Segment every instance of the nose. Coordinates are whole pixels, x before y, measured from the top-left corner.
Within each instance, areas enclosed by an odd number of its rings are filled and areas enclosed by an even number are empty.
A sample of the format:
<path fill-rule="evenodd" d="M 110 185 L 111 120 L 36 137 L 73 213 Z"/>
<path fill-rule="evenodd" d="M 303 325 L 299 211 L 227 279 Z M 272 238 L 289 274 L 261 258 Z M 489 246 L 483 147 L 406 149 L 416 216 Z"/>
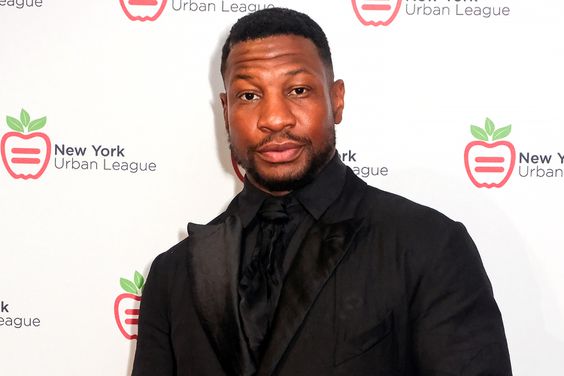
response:
<path fill-rule="evenodd" d="M 295 126 L 296 120 L 292 110 L 290 101 L 282 95 L 265 95 L 261 101 L 260 114 L 258 121 L 258 127 L 262 132 L 271 133 L 280 132 L 286 128 Z"/>

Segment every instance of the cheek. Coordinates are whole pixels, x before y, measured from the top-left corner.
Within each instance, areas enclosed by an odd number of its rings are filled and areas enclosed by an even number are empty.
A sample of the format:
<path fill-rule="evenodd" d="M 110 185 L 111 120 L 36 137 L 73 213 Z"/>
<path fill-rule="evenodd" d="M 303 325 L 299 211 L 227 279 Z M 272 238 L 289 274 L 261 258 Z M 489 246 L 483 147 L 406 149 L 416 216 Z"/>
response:
<path fill-rule="evenodd" d="M 238 127 L 231 125 L 230 126 L 229 130 L 229 134 L 230 140 L 232 145 L 237 148 L 241 148 L 245 147 L 248 143 L 247 139 L 244 134 L 241 133 Z"/>
<path fill-rule="evenodd" d="M 234 146 L 239 147 L 245 147 L 252 144 L 254 136 L 254 128 L 251 124 L 251 119 L 249 119 L 249 116 L 238 113 L 231 113 L 229 117 L 229 132 L 231 141 Z"/>
<path fill-rule="evenodd" d="M 308 124 L 317 126 L 326 125 L 332 122 L 333 115 L 332 114 L 330 99 L 326 96 L 318 95 L 319 96 L 312 97 L 310 101 L 306 102 L 303 106 L 298 107 L 297 109 L 300 113 L 303 118 L 308 119 Z"/>
<path fill-rule="evenodd" d="M 308 110 L 300 111 L 301 124 L 304 125 L 303 129 L 304 135 L 311 139 L 311 140 L 314 145 L 324 143 L 326 138 L 330 135 L 331 127 L 333 127 L 332 116 L 326 108 L 320 107 L 313 107 Z"/>
<path fill-rule="evenodd" d="M 228 109 L 228 120 L 231 128 L 235 130 L 239 130 L 244 123 L 248 122 L 249 114 L 238 106 L 233 106 Z"/>

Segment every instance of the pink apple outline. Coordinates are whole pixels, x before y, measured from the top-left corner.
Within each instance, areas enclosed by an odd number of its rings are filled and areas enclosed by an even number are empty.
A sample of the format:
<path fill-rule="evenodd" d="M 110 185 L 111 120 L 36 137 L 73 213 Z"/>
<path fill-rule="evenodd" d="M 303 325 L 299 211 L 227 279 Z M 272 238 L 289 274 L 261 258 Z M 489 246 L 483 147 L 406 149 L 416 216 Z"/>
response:
<path fill-rule="evenodd" d="M 500 188 L 504 186 L 512 175 L 516 161 L 516 153 L 514 145 L 510 142 L 506 141 L 498 141 L 493 143 L 489 143 L 484 141 L 472 141 L 466 146 L 465 150 L 464 159 L 466 171 L 471 181 L 476 187 L 480 188 L 484 187 L 489 189 L 494 187 L 496 188 Z M 474 177 L 471 171 L 469 163 L 469 153 L 471 148 L 478 145 L 483 146 L 489 149 L 494 148 L 500 146 L 505 146 L 509 148 L 511 156 L 510 166 L 506 175 L 502 181 L 498 183 L 479 183 Z"/>
<path fill-rule="evenodd" d="M 46 169 L 50 160 L 51 152 L 51 142 L 49 137 L 45 133 L 41 132 L 35 132 L 28 134 L 24 134 L 17 132 L 7 132 L 2 138 L 0 142 L 2 149 L 1 151 L 3 164 L 10 175 L 15 179 L 37 179 L 42 176 Z M 35 174 L 17 174 L 13 172 L 8 163 L 5 148 L 4 148 L 6 140 L 13 136 L 26 140 L 37 137 L 42 138 L 46 143 L 46 156 L 42 166 L 40 170 Z"/>
<path fill-rule="evenodd" d="M 126 339 L 131 340 L 137 339 L 138 335 L 134 334 L 130 335 L 123 326 L 119 316 L 119 305 L 122 300 L 127 299 L 131 299 L 141 302 L 141 296 L 129 293 L 122 293 L 116 297 L 114 304 L 114 315 L 117 325 L 119 329 L 122 334 Z"/>
<path fill-rule="evenodd" d="M 139 21 L 143 22 L 148 21 L 154 21 L 160 17 L 160 16 L 163 12 L 165 7 L 168 0 L 163 0 L 160 7 L 155 15 L 151 16 L 133 16 L 129 11 L 125 5 L 125 0 L 120 0 L 120 4 L 122 9 L 128 18 L 132 21 Z"/>
<path fill-rule="evenodd" d="M 356 3 L 358 1 L 356 0 L 351 0 L 352 2 L 353 8 L 357 17 L 362 24 L 366 26 L 378 26 L 382 25 L 383 26 L 387 26 L 393 22 L 397 16 L 399 12 L 401 6 L 402 0 L 397 0 L 396 7 L 393 12 L 391 16 L 388 20 L 384 21 L 366 21 L 362 16 L 359 11 Z"/>

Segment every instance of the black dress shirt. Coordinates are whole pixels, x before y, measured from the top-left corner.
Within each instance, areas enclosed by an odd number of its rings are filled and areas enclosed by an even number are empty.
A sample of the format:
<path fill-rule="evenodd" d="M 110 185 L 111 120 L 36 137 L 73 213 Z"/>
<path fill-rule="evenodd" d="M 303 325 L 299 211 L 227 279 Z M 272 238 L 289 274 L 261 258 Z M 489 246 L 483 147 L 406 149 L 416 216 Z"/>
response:
<path fill-rule="evenodd" d="M 336 154 L 311 183 L 283 197 L 289 219 L 285 225 L 282 240 L 284 252 L 277 257 L 282 257 L 280 274 L 285 277 L 298 250 L 307 232 L 341 193 L 345 180 L 346 168 Z M 262 355 L 262 345 L 268 339 L 268 332 L 262 333 L 261 325 L 257 322 L 257 317 L 267 315 L 269 326 L 274 317 L 283 283 L 269 281 L 270 296 L 268 302 L 264 302 L 255 306 L 252 311 L 244 304 L 246 284 L 241 282 L 243 274 L 251 263 L 257 240 L 261 219 L 258 212 L 265 199 L 272 197 L 267 193 L 262 191 L 245 179 L 244 188 L 239 197 L 240 217 L 244 228 L 239 281 L 239 309 L 247 343 L 254 357 L 254 362 L 259 363 Z"/>

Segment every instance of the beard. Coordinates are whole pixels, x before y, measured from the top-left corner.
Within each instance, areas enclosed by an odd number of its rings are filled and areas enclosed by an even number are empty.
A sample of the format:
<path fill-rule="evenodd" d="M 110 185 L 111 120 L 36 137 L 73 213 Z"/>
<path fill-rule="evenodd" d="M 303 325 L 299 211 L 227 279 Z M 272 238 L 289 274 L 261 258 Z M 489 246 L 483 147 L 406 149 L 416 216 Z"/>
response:
<path fill-rule="evenodd" d="M 233 144 L 228 136 L 230 149 L 236 162 L 244 168 L 247 174 L 251 176 L 254 182 L 272 192 L 292 191 L 300 188 L 306 185 L 312 181 L 331 158 L 334 154 L 336 142 L 335 128 L 333 126 L 324 142 L 317 151 L 314 149 L 312 141 L 308 138 L 295 135 L 288 131 L 272 134 L 266 137 L 257 144 L 249 147 L 244 151 L 237 151 Z M 303 145 L 305 156 L 305 162 L 303 166 L 288 173 L 280 176 L 267 176 L 261 173 L 257 167 L 256 158 L 256 150 L 262 146 L 275 140 L 278 141 L 291 140 L 299 143 Z"/>

